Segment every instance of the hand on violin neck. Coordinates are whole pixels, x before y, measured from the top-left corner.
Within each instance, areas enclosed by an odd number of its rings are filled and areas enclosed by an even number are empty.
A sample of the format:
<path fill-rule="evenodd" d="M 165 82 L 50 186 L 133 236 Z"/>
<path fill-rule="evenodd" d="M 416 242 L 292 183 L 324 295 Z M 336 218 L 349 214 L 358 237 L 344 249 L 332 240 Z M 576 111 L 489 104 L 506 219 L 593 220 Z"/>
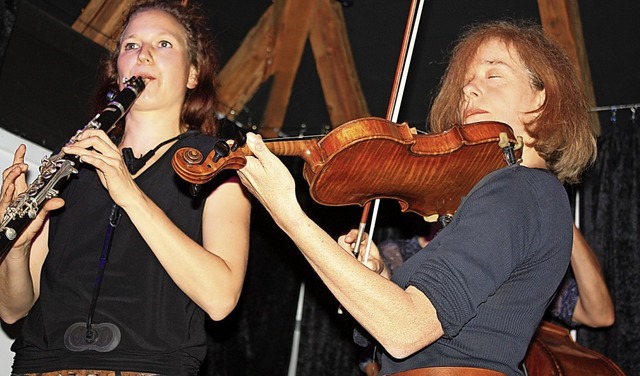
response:
<path fill-rule="evenodd" d="M 247 145 L 253 155 L 246 157 L 246 165 L 237 171 L 242 183 L 260 202 L 267 210 L 279 225 L 295 223 L 303 213 L 298 203 L 295 188 L 295 182 L 287 167 L 266 147 L 260 135 L 249 132 L 247 136 Z"/>

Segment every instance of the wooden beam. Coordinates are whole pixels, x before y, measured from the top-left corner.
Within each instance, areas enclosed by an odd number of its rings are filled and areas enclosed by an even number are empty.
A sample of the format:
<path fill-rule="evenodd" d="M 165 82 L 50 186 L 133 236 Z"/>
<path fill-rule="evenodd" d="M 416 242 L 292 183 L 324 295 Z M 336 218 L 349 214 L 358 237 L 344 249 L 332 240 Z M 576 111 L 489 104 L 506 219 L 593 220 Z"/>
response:
<path fill-rule="evenodd" d="M 261 133 L 266 137 L 278 137 L 283 124 L 293 85 L 305 45 L 308 38 L 311 23 L 319 4 L 320 0 L 275 0 L 274 4 L 275 8 L 274 18 L 275 44 L 273 62 L 273 81 L 265 111 L 263 117 Z"/>
<path fill-rule="evenodd" d="M 278 137 L 285 117 L 293 85 L 307 40 L 311 43 L 331 122 L 334 127 L 353 119 L 368 116 L 368 110 L 357 75 L 348 40 L 345 23 L 340 4 L 334 0 L 274 0 L 274 4 L 267 9 L 258 22 L 249 32 L 238 49 L 218 74 L 219 89 L 218 93 L 219 105 L 217 111 L 223 116 L 233 119 L 238 115 L 266 80 L 273 77 L 267 105 L 262 117 L 260 133 L 267 137 Z M 122 14 L 133 0 L 114 1 L 104 0 L 91 0 L 73 25 L 73 29 L 106 48 L 111 49 L 116 46 L 112 36 L 118 27 Z"/>
<path fill-rule="evenodd" d="M 273 18 L 274 12 L 272 5 L 265 12 L 258 22 L 248 33 L 238 49 L 221 70 L 218 75 L 219 90 L 218 97 L 220 103 L 218 111 L 222 115 L 232 119 L 243 109 L 245 105 L 255 94 L 260 86 L 273 74 L 274 22 Z"/>
<path fill-rule="evenodd" d="M 79 17 L 72 26 L 74 30 L 100 45 L 110 50 L 115 48 L 114 33 L 120 25 L 122 15 L 131 4 L 132 0 L 113 1 L 105 0 L 91 0 L 83 10 Z"/>
<path fill-rule="evenodd" d="M 589 67 L 587 51 L 585 46 L 581 20 L 577 0 L 538 0 L 538 6 L 541 19 L 542 25 L 546 33 L 560 43 L 566 50 L 570 58 L 574 64 L 582 81 L 590 107 L 596 106 L 595 95 Z M 592 121 L 592 126 L 597 135 L 600 133 L 600 124 L 597 114 L 593 113 L 591 117 Z"/>
<path fill-rule="evenodd" d="M 356 70 L 347 34 L 345 21 L 340 3 L 334 0 L 321 0 L 320 5 L 310 32 L 310 40 L 324 95 L 331 122 L 333 128 L 354 119 L 369 116 L 369 112 Z"/>

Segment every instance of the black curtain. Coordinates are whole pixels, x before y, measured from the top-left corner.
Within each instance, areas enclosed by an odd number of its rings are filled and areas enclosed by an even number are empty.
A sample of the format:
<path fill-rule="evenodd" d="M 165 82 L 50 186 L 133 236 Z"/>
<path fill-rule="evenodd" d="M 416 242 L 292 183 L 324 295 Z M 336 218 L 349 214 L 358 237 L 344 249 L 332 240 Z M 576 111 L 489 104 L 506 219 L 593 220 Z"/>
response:
<path fill-rule="evenodd" d="M 16 20 L 18 4 L 19 0 L 2 0 L 0 3 L 0 15 L 2 21 L 0 24 L 0 71 L 3 64 L 5 54 L 14 25 Z"/>
<path fill-rule="evenodd" d="M 578 331 L 578 342 L 605 355 L 614 361 L 629 375 L 640 375 L 640 294 L 639 283 L 640 261 L 639 225 L 640 207 L 640 161 L 637 154 L 640 150 L 640 129 L 634 116 L 629 116 L 629 120 L 616 121 L 616 116 L 612 116 L 610 124 L 604 128 L 598 142 L 598 157 L 596 163 L 585 175 L 583 183 L 583 203 L 581 213 L 581 229 L 602 263 L 603 271 L 615 306 L 616 322 L 612 327 L 603 329 L 593 329 L 583 328 Z"/>

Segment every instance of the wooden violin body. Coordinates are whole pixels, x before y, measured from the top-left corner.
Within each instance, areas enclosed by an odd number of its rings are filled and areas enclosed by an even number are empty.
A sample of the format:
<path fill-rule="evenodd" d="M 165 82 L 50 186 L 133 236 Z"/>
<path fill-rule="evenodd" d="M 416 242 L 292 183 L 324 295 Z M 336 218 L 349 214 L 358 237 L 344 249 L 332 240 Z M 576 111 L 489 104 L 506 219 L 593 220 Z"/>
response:
<path fill-rule="evenodd" d="M 624 376 L 624 372 L 614 363 L 604 355 L 579 345 L 571 338 L 568 330 L 555 324 L 543 321 L 539 327 L 531 343 L 524 362 L 529 376 L 573 376 L 596 375 L 620 375 Z"/>
<path fill-rule="evenodd" d="M 311 197 L 318 203 L 331 206 L 362 205 L 374 199 L 383 198 L 396 200 L 400 203 L 402 211 L 411 211 L 427 217 L 454 213 L 462 199 L 480 179 L 489 173 L 507 165 L 499 143 L 502 136 L 515 145 L 516 141 L 510 126 L 496 122 L 485 122 L 453 127 L 444 133 L 417 135 L 405 124 L 396 124 L 381 118 L 369 117 L 348 122 L 336 128 L 320 139 L 276 140 L 265 144 L 276 155 L 302 157 L 305 161 L 303 176 L 309 184 Z M 174 169 L 183 179 L 194 184 L 201 184 L 211 179 L 221 169 L 240 169 L 246 164 L 245 156 L 251 151 L 245 146 L 225 157 L 217 158 L 210 154 L 205 159 L 200 151 L 189 148 L 178 149 L 172 161 Z"/>

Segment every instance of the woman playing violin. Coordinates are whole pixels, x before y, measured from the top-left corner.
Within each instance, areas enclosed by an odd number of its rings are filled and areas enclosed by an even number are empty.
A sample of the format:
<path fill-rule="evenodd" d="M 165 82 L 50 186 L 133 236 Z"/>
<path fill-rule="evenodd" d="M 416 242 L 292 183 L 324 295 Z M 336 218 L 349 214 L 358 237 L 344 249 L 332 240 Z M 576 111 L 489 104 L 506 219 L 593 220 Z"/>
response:
<path fill-rule="evenodd" d="M 464 199 L 449 224 L 422 250 L 408 260 L 394 273 L 391 282 L 353 258 L 351 251 L 355 237 L 350 235 L 335 241 L 306 216 L 296 201 L 294 182 L 287 169 L 265 146 L 259 136 L 248 134 L 248 144 L 255 156 L 247 158 L 247 164 L 239 173 L 242 181 L 267 209 L 275 221 L 294 242 L 323 281 L 344 307 L 379 345 L 381 374 L 414 375 L 470 374 L 485 375 L 519 375 L 523 373 L 520 367 L 530 341 L 569 264 L 572 244 L 572 217 L 567 195 L 561 183 L 578 181 L 579 174 L 595 157 L 595 140 L 589 124 L 586 101 L 573 67 L 562 50 L 547 38 L 539 26 L 509 22 L 491 22 L 468 29 L 454 50 L 429 117 L 432 130 L 440 133 L 453 125 L 485 121 L 504 122 L 513 128 L 515 135 L 523 138 L 524 144 L 521 163 L 492 172 L 478 183 Z"/>
<path fill-rule="evenodd" d="M 145 0 L 135 2 L 124 16 L 122 32 L 104 70 L 104 88 L 122 90 L 129 77 L 143 78 L 146 87 L 116 130 L 120 137 L 114 141 L 102 130 L 86 130 L 78 137 L 78 141 L 62 149 L 67 154 L 80 156 L 79 173 L 69 181 L 59 197 L 49 201 L 38 217 L 16 242 L 0 266 L 0 317 L 10 324 L 27 315 L 21 334 L 11 349 L 16 353 L 13 369 L 13 375 L 196 375 L 206 353 L 205 314 L 218 321 L 229 314 L 238 302 L 246 269 L 249 244 L 250 203 L 246 192 L 236 177 L 217 180 L 203 190 L 201 196 L 193 197 L 171 168 L 171 157 L 178 147 L 206 137 L 187 130 L 195 130 L 205 135 L 215 134 L 217 128 L 215 115 L 216 99 L 215 79 L 216 59 L 204 16 L 194 4 L 182 5 L 180 1 Z M 14 165 L 4 171 L 0 209 L 5 209 L 12 196 L 25 188 L 24 146 L 20 146 L 14 158 Z M 148 161 L 129 168 L 122 154 L 126 147 L 135 158 L 146 154 Z"/>

